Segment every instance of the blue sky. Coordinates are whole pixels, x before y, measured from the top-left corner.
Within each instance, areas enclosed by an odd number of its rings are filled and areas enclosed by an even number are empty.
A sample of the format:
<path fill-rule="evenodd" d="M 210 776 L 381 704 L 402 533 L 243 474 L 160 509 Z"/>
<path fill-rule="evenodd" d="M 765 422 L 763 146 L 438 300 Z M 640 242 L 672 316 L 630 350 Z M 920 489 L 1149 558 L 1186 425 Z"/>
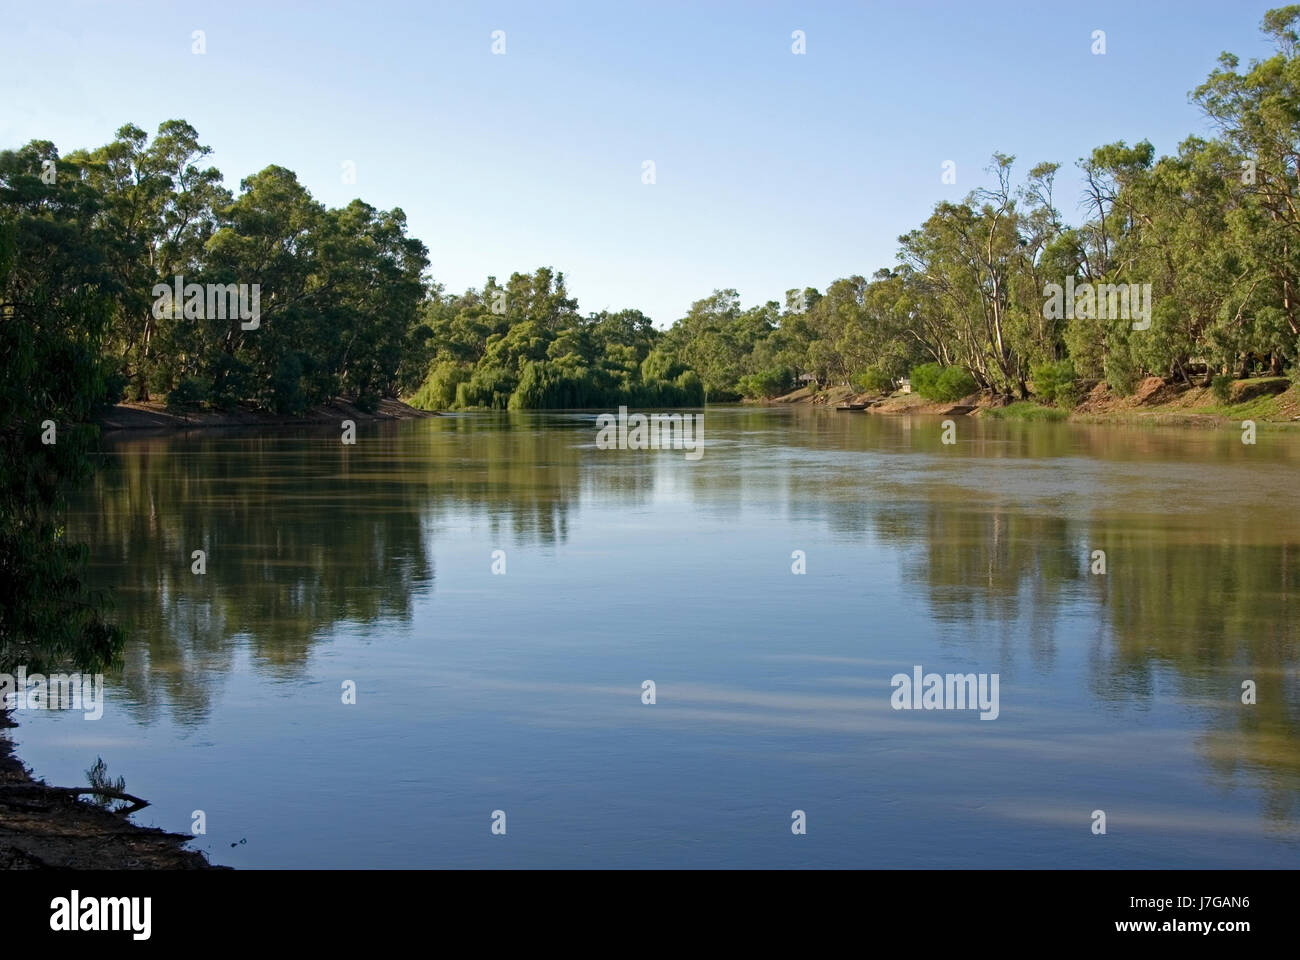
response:
<path fill-rule="evenodd" d="M 430 251 L 432 275 L 454 292 L 546 264 L 564 271 L 583 311 L 638 307 L 665 326 L 714 288 L 735 287 L 746 305 L 894 264 L 898 235 L 919 224 L 939 199 L 957 199 L 988 180 L 983 170 L 994 150 L 1014 154 L 1021 175 L 1039 160 L 1061 161 L 1057 203 L 1069 220 L 1078 218 L 1074 161 L 1105 141 L 1149 139 L 1165 154 L 1189 133 L 1209 133 L 1188 95 L 1227 49 L 1247 60 L 1270 52 L 1257 27 L 1268 4 L 1205 2 L 1038 2 L 724 3 L 627 0 L 497 3 L 252 3 L 40 2 L 0 2 L 0 148 L 48 138 L 63 151 L 103 144 L 126 121 L 152 131 L 166 118 L 185 118 L 197 128 L 229 186 L 272 162 L 291 168 L 319 201 L 338 206 L 357 196 L 381 208 L 400 206 Z M 1106 31 L 1107 54 L 1090 53 L 1095 29 Z M 957 184 L 941 183 L 943 161 L 956 162 Z M 790 52 L 795 29 L 806 32 L 806 55 Z M 190 52 L 195 29 L 206 31 L 206 54 Z M 506 55 L 491 53 L 494 30 L 505 31 Z M 356 163 L 356 184 L 341 183 L 342 162 Z M 656 184 L 641 183 L 644 160 L 655 162 Z"/>

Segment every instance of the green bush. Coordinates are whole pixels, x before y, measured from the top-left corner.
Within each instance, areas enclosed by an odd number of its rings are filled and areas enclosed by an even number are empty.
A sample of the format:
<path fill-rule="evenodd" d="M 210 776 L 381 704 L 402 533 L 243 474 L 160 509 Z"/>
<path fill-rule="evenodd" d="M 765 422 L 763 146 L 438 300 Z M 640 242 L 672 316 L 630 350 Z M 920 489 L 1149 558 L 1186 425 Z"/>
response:
<path fill-rule="evenodd" d="M 704 388 L 700 377 L 692 370 L 687 370 L 675 378 L 674 384 L 679 392 L 677 405 L 692 406 L 701 406 L 704 402 Z"/>
<path fill-rule="evenodd" d="M 212 365 L 210 372 L 210 382 L 214 385 L 209 389 L 208 402 L 219 409 L 231 409 L 253 394 L 252 371 L 248 364 L 223 352 Z"/>
<path fill-rule="evenodd" d="M 940 394 L 937 399 L 945 401 L 954 401 L 969 395 L 977 390 L 977 383 L 971 374 L 963 368 L 953 366 L 946 368 L 939 378 L 937 385 Z"/>
<path fill-rule="evenodd" d="M 976 391 L 977 384 L 972 375 L 963 368 L 954 366 L 945 368 L 936 363 L 927 363 L 912 369 L 910 379 L 914 391 L 929 399 L 944 402 L 956 401 Z"/>
<path fill-rule="evenodd" d="M 516 388 L 508 398 L 507 407 L 512 410 L 545 409 L 574 409 L 600 405 L 605 391 L 600 388 L 601 373 L 579 363 L 547 361 L 529 361 L 524 367 Z"/>
<path fill-rule="evenodd" d="M 1120 348 L 1113 349 L 1107 354 L 1105 365 L 1105 379 L 1110 389 L 1122 396 L 1128 396 L 1132 394 L 1136 387 L 1138 373 L 1125 345 Z"/>
<path fill-rule="evenodd" d="M 303 365 L 297 352 L 289 352 L 280 357 L 273 368 L 265 398 L 266 405 L 274 412 L 284 415 L 293 415 L 302 413 L 310 404 L 302 388 Z"/>
<path fill-rule="evenodd" d="M 433 364 L 423 382 L 409 402 L 418 409 L 429 410 L 446 410 L 452 408 L 456 401 L 457 386 L 470 378 L 472 371 L 471 367 L 450 361 L 443 361 Z"/>
<path fill-rule="evenodd" d="M 461 409 L 507 409 L 511 395 L 517 386 L 517 380 L 509 370 L 502 366 L 478 366 L 468 380 L 457 384 L 455 406 Z"/>
<path fill-rule="evenodd" d="M 105 386 L 103 404 L 110 406 L 121 402 L 126 396 L 129 379 L 120 369 L 114 368 L 104 375 Z"/>
<path fill-rule="evenodd" d="M 772 368 L 745 376 L 738 379 L 737 388 L 743 397 L 754 399 L 761 399 L 778 395 L 786 391 L 791 381 L 790 372 L 779 368 Z"/>
<path fill-rule="evenodd" d="M 852 386 L 857 390 L 862 392 L 889 393 L 894 389 L 894 382 L 892 377 L 877 365 L 871 365 L 851 378 Z"/>
<path fill-rule="evenodd" d="M 909 377 L 913 392 L 928 398 L 936 399 L 937 382 L 944 369 L 940 364 L 931 362 L 919 365 L 911 370 Z"/>
<path fill-rule="evenodd" d="M 174 411 L 184 411 L 195 410 L 201 407 L 207 396 L 207 390 L 201 382 L 192 378 L 184 378 L 167 394 L 166 407 Z"/>
<path fill-rule="evenodd" d="M 1229 374 L 1221 374 L 1212 378 L 1211 384 L 1211 388 L 1216 398 L 1222 403 L 1227 404 L 1231 398 L 1231 389 L 1234 378 Z"/>
<path fill-rule="evenodd" d="M 650 351 L 642 362 L 640 370 L 642 380 L 648 382 L 653 380 L 670 381 L 676 378 L 684 369 L 683 365 L 674 357 L 659 348 L 655 348 Z"/>
<path fill-rule="evenodd" d="M 1073 407 L 1078 400 L 1078 392 L 1075 368 L 1069 359 L 1036 365 L 1031 368 L 1031 376 L 1035 392 L 1041 401 L 1063 407 Z"/>

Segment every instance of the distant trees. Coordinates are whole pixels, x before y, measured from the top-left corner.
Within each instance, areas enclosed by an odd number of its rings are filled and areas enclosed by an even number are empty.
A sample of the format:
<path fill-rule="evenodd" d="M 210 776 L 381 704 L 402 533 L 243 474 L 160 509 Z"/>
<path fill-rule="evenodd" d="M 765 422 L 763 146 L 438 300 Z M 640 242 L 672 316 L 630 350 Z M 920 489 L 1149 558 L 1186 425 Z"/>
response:
<path fill-rule="evenodd" d="M 705 399 L 699 378 L 680 361 L 657 348 L 661 335 L 643 313 L 632 309 L 581 316 L 576 301 L 568 295 L 563 274 L 544 267 L 531 274 L 514 273 L 503 287 L 491 276 L 481 290 L 470 290 L 459 296 L 446 296 L 436 288 L 423 306 L 423 320 L 433 357 L 422 383 L 411 399 L 413 405 L 430 409 L 529 409 L 594 407 L 625 403 L 643 406 L 699 405 Z"/>
<path fill-rule="evenodd" d="M 101 277 L 104 318 L 99 343 L 112 388 L 138 400 L 170 395 L 173 406 L 250 404 L 291 413 L 340 395 L 366 406 L 395 393 L 427 407 L 517 409 L 614 404 L 671 405 L 770 397 L 809 381 L 884 392 L 917 367 L 956 368 L 947 382 L 1023 399 L 1033 390 L 1059 404 L 1100 380 L 1125 393 L 1147 374 L 1208 386 L 1215 376 L 1294 371 L 1300 342 L 1300 76 L 1299 5 L 1267 12 L 1262 26 L 1278 51 L 1244 69 L 1230 53 L 1192 95 L 1216 129 L 1216 138 L 1188 137 L 1173 156 L 1158 157 L 1150 142 L 1104 144 L 1076 162 L 1084 182 L 1081 223 L 1067 224 L 1055 198 L 1058 163 L 1039 163 L 1018 176 L 1013 156 L 993 154 L 989 186 L 936 206 L 922 224 L 900 236 L 895 267 L 787 292 L 784 299 L 744 308 L 736 289 L 715 289 L 664 332 L 636 309 L 582 315 L 560 272 L 545 267 L 454 296 L 424 277 L 428 251 L 407 233 L 402 210 L 381 211 L 359 201 L 328 210 L 284 167 L 269 166 L 228 192 L 191 125 L 167 120 L 153 138 L 129 124 L 107 145 L 62 156 L 44 141 L 2 155 L 0 213 L 37 209 L 51 236 L 31 236 L 27 269 L 50 269 L 68 254 L 51 239 L 60 230 L 74 231 Z M 151 290 L 178 277 L 199 285 L 257 285 L 261 292 L 261 323 L 156 310 Z M 1087 299 L 1053 298 L 1052 289 L 1088 288 Z"/>
<path fill-rule="evenodd" d="M 1208 387 L 1216 375 L 1295 372 L 1300 336 L 1300 104 L 1300 5 L 1268 11 L 1262 25 L 1278 52 L 1243 69 L 1230 53 L 1192 95 L 1219 132 L 1215 140 L 1189 137 L 1174 156 L 1158 158 L 1150 142 L 1105 144 L 1077 162 L 1084 179 L 1083 223 L 1066 224 L 1054 196 L 1059 164 L 1039 163 L 1015 186 L 1013 157 L 995 153 L 989 171 L 994 184 L 958 202 L 940 202 L 924 223 L 900 237 L 899 265 L 865 280 L 858 276 L 834 281 L 824 294 L 791 291 L 779 317 L 771 304 L 743 311 L 734 290 L 719 291 L 694 305 L 664 339 L 681 360 L 699 372 L 712 399 L 773 395 L 807 372 L 820 384 L 840 383 L 870 390 L 926 362 L 965 370 L 982 390 L 1024 398 L 1031 386 L 1059 404 L 1099 380 L 1124 393 L 1149 374 Z M 1092 304 L 1059 313 L 1046 309 L 1047 285 L 1070 282 L 1106 291 L 1141 289 L 1149 316 Z M 765 324 L 741 321 L 756 314 L 768 318 Z"/>

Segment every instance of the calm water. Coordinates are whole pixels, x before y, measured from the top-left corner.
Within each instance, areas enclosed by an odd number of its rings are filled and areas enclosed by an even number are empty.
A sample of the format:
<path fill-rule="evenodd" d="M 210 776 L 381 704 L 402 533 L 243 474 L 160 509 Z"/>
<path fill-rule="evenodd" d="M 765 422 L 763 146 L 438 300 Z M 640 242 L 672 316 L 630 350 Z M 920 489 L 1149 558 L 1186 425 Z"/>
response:
<path fill-rule="evenodd" d="M 80 784 L 97 756 L 152 804 L 136 820 L 188 833 L 193 810 L 205 810 L 209 833 L 194 842 L 217 862 L 243 867 L 547 866 L 1300 867 L 1300 523 L 1295 496 L 1300 434 L 1263 432 L 1251 447 L 1237 433 L 959 421 L 956 446 L 940 445 L 940 422 L 813 410 L 708 408 L 705 452 L 596 450 L 594 414 L 472 414 L 362 427 L 350 448 L 335 429 L 121 441 L 71 517 L 72 535 L 91 544 L 96 585 L 112 587 L 131 638 L 123 670 L 109 677 L 105 717 L 17 714 L 19 754 L 52 783 Z M 928 671 L 1000 674 L 1000 717 L 986 722 L 970 711 L 893 711 L 890 678 L 919 664 Z M 1107 574 L 1089 573 L 1091 551 L 1106 550 Z M 190 573 L 192 550 L 207 550 L 207 574 Z M 507 835 L 491 835 L 492 810 L 506 811 Z M 808 835 L 791 835 L 794 809 L 806 811 Z M 1240 703 L 1245 679 L 1256 681 L 1258 704 Z M 1107 835 L 1090 832 L 1095 809 L 1107 812 Z M 806 575 L 791 573 L 793 550 L 805 551 Z M 506 575 L 492 574 L 492 551 L 505 551 Z M 645 679 L 657 684 L 655 705 L 640 702 Z M 356 705 L 340 702 L 346 680 L 357 684 Z"/>

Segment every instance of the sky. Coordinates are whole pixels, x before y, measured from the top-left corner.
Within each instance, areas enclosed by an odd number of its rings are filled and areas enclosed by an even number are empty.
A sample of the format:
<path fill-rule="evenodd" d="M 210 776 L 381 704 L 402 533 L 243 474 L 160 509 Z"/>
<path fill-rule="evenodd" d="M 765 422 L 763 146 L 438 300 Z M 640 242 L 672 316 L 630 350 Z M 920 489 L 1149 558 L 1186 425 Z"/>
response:
<path fill-rule="evenodd" d="M 1190 134 L 1212 133 L 1188 96 L 1228 49 L 1246 62 L 1272 53 L 1257 27 L 1269 4 L 1199 0 L 1102 2 L 933 0 L 806 3 L 530 0 L 510 3 L 370 2 L 89 2 L 0 0 L 0 150 L 49 139 L 63 152 L 105 144 L 128 121 L 152 133 L 164 119 L 182 118 L 194 125 L 229 187 L 271 163 L 291 168 L 318 201 L 337 207 L 357 197 L 379 208 L 405 210 L 409 232 L 429 246 L 432 277 L 454 293 L 546 265 L 562 271 L 583 312 L 636 307 L 666 327 L 714 289 L 736 288 L 746 306 L 896 264 L 897 237 L 920 224 L 941 200 L 956 200 L 991 181 L 985 170 L 994 151 L 1016 156 L 1017 181 L 1039 160 L 1060 161 L 1056 206 L 1073 223 L 1081 217 L 1076 161 L 1104 142 L 1150 140 L 1163 155 Z M 1095 30 L 1105 31 L 1106 53 L 1093 54 Z M 944 161 L 955 163 L 955 184 L 942 183 Z M 493 32 L 504 31 L 504 54 L 493 53 Z M 795 30 L 803 30 L 806 53 L 793 53 Z M 195 30 L 204 31 L 205 53 L 193 53 Z M 355 163 L 355 183 L 344 183 L 346 162 Z"/>

